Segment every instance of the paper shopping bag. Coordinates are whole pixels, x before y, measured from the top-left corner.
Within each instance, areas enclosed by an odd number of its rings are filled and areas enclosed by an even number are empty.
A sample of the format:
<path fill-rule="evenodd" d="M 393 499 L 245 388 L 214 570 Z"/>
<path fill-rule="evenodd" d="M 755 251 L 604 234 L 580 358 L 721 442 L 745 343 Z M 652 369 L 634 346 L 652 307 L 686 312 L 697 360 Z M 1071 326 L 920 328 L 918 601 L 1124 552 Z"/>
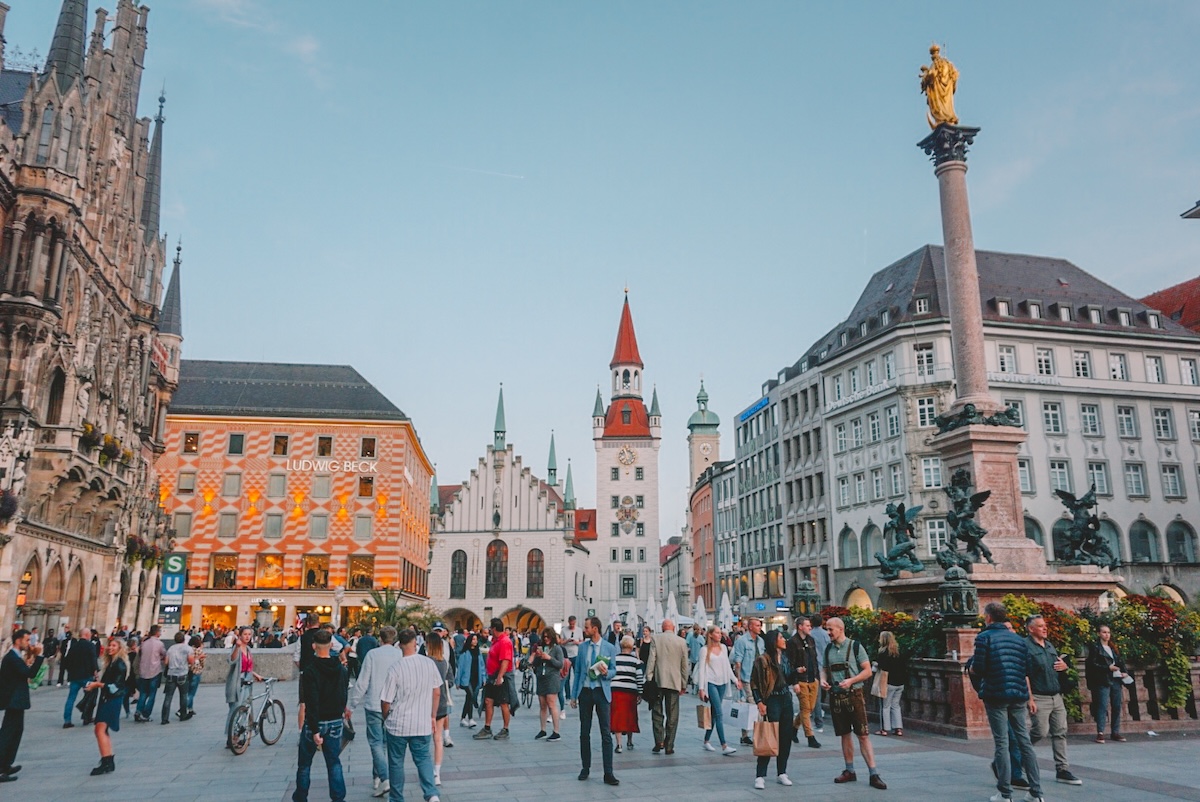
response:
<path fill-rule="evenodd" d="M 875 673 L 870 692 L 873 697 L 885 698 L 887 694 L 888 678 L 888 672 L 885 670 L 879 670 Z"/>
<path fill-rule="evenodd" d="M 753 724 L 753 754 L 758 757 L 769 756 L 777 756 L 779 752 L 778 733 L 778 722 L 758 721 Z"/>
<path fill-rule="evenodd" d="M 707 704 L 698 704 L 696 708 L 697 726 L 701 729 L 708 730 L 713 728 L 712 722 L 711 707 Z"/>

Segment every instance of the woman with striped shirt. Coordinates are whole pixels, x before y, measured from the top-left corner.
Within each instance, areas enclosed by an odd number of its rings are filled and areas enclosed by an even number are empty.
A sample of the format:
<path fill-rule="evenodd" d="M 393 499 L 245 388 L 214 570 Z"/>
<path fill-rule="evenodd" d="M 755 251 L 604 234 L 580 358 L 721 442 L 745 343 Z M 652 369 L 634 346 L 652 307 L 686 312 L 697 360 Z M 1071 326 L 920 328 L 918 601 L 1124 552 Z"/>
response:
<path fill-rule="evenodd" d="M 627 748 L 632 750 L 634 746 L 632 734 L 640 731 L 637 715 L 638 700 L 642 691 L 644 680 L 644 664 L 635 650 L 635 640 L 627 634 L 620 642 L 621 652 L 615 659 L 615 671 L 611 684 L 612 693 L 610 727 L 616 745 L 614 752 L 622 753 L 621 735 L 625 734 L 627 741 Z"/>

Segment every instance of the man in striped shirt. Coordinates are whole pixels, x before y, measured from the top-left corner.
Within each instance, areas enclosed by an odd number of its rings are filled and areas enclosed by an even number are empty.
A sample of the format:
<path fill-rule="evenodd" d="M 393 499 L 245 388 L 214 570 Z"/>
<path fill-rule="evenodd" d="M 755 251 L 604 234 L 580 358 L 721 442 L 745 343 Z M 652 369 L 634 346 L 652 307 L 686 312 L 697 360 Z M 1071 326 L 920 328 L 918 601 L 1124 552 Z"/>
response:
<path fill-rule="evenodd" d="M 419 777 L 423 798 L 429 802 L 440 802 L 434 782 L 432 755 L 432 732 L 433 712 L 437 709 L 442 680 L 433 661 L 426 656 L 417 654 L 416 635 L 410 628 L 398 634 L 398 643 L 403 656 L 389 671 L 380 694 L 380 701 L 386 734 L 390 788 L 389 802 L 402 802 L 405 776 L 404 765 L 405 752 L 410 749 Z"/>

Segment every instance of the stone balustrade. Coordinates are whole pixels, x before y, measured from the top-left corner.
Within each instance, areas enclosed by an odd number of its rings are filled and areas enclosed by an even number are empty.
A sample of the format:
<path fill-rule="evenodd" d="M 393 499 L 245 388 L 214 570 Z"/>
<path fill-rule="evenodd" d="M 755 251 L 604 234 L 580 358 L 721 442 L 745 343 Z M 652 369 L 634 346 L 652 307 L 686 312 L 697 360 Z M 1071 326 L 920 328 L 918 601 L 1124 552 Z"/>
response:
<path fill-rule="evenodd" d="M 293 649 L 285 647 L 277 649 L 252 649 L 256 673 L 264 677 L 274 677 L 286 682 L 297 678 L 297 672 L 294 661 Z M 205 666 L 201 681 L 203 683 L 224 683 L 226 679 L 231 649 L 219 648 L 207 648 Z"/>

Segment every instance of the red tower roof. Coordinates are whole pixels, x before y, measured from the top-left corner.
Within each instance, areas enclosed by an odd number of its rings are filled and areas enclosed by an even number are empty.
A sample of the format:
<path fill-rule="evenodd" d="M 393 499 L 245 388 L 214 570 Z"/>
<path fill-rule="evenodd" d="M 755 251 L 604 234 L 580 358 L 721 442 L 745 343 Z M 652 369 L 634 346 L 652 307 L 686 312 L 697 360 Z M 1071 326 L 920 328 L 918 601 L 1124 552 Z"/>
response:
<path fill-rule="evenodd" d="M 623 307 L 613 358 L 609 368 L 614 368 L 620 365 L 633 364 L 640 368 L 644 366 L 639 353 L 627 295 Z"/>

